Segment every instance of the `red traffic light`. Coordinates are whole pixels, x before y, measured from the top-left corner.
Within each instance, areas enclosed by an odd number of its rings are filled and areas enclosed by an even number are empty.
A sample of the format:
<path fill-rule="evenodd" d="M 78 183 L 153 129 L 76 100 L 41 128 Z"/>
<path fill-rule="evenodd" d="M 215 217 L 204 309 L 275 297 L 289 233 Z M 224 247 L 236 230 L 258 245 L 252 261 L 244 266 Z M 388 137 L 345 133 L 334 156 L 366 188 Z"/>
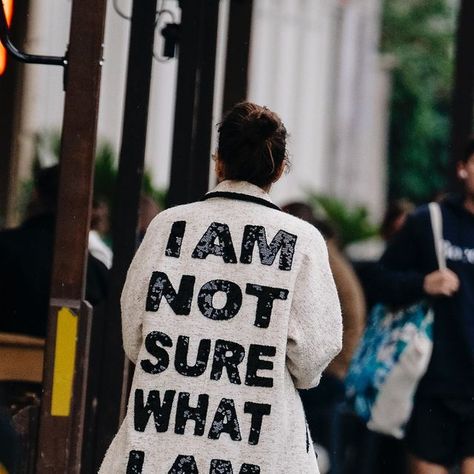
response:
<path fill-rule="evenodd" d="M 13 13 L 13 8 L 14 0 L 0 0 L 1 5 L 2 4 L 5 11 L 5 15 L 7 20 L 7 24 L 10 26 Z M 6 69 L 7 61 L 7 52 L 4 47 L 0 43 L 0 76 L 3 75 Z"/>

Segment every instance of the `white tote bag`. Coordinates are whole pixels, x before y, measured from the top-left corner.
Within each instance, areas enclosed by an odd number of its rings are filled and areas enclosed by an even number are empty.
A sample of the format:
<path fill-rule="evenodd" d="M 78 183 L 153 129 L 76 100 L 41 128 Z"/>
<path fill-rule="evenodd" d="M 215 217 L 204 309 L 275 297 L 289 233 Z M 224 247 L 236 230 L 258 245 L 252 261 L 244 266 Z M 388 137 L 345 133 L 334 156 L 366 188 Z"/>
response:
<path fill-rule="evenodd" d="M 403 439 L 405 426 L 411 414 L 414 396 L 419 382 L 427 369 L 432 354 L 432 337 L 433 311 L 427 302 L 421 302 L 399 311 L 392 311 L 384 305 L 377 305 L 372 312 L 364 336 L 351 364 L 346 381 L 347 396 L 355 411 L 367 424 L 368 428 L 373 431 Z M 429 208 L 436 255 L 439 269 L 446 268 L 443 246 L 441 209 L 437 203 L 430 203 Z"/>

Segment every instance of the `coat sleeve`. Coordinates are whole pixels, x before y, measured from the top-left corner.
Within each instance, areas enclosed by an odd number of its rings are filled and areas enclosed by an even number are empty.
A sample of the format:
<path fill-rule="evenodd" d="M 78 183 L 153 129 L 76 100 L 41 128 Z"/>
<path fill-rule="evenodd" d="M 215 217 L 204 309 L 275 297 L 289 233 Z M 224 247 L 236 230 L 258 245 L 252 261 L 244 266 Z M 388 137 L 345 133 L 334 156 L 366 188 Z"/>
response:
<path fill-rule="evenodd" d="M 381 260 L 370 269 L 369 282 L 372 299 L 386 304 L 397 305 L 404 305 L 411 304 L 424 297 L 423 284 L 425 271 L 421 266 L 423 248 L 432 244 L 420 234 L 422 226 L 430 226 L 426 213 L 422 210 L 409 217 L 403 227 L 389 244 Z"/>
<path fill-rule="evenodd" d="M 392 270 L 382 263 L 375 262 L 366 267 L 364 271 L 364 279 L 366 286 L 369 300 L 375 303 L 382 303 L 395 306 L 402 306 L 412 304 L 426 296 L 423 289 L 424 278 L 423 274 L 413 271 L 396 271 Z"/>
<path fill-rule="evenodd" d="M 145 306 L 150 274 L 147 270 L 149 266 L 147 264 L 153 243 L 157 240 L 155 228 L 156 228 L 156 219 L 150 226 L 130 265 L 122 292 L 120 301 L 121 305 L 121 314 L 123 345 L 127 357 L 136 364 L 142 343 L 142 318 L 145 311 Z"/>
<path fill-rule="evenodd" d="M 319 233 L 315 233 L 308 247 L 296 278 L 288 329 L 287 352 L 287 366 L 297 388 L 306 389 L 316 386 L 319 382 L 322 372 L 333 358 L 339 353 L 342 347 L 342 322 L 340 305 L 333 277 L 329 265 L 326 245 Z"/>

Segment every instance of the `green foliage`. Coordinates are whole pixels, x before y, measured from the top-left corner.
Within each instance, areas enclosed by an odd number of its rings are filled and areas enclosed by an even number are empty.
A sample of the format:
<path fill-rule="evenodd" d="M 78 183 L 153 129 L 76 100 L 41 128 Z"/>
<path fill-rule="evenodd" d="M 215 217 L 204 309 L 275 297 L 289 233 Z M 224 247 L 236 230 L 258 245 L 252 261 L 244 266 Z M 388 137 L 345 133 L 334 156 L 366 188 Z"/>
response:
<path fill-rule="evenodd" d="M 112 206 L 115 189 L 115 185 L 117 177 L 116 158 L 112 146 L 105 141 L 98 145 L 96 157 L 95 168 L 94 195 L 98 199 L 103 200 Z M 145 170 L 142 182 L 142 192 L 153 199 L 161 208 L 165 208 L 166 191 L 157 188 L 153 185 L 151 175 L 149 171 Z"/>
<path fill-rule="evenodd" d="M 390 199 L 405 197 L 417 202 L 426 200 L 446 185 L 448 157 L 450 92 L 453 72 L 453 58 L 454 12 L 448 0 L 385 0 L 382 36 L 382 50 L 395 56 L 398 65 L 393 72 L 393 92 L 391 109 L 389 164 Z"/>
<path fill-rule="evenodd" d="M 366 239 L 372 237 L 377 234 L 378 230 L 369 220 L 367 208 L 360 206 L 350 208 L 342 201 L 336 198 L 314 194 L 309 194 L 309 203 L 314 209 L 316 215 L 321 216 L 329 222 L 336 231 L 342 246 L 344 247 L 353 242 Z"/>

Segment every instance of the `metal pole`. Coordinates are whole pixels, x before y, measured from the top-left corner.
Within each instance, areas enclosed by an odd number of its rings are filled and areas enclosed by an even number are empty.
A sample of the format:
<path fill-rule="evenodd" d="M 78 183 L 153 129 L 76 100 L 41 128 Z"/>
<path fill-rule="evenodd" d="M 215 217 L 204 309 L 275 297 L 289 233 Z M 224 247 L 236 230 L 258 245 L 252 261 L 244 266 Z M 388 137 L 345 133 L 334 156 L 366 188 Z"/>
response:
<path fill-rule="evenodd" d="M 110 278 L 110 287 L 102 340 L 103 344 L 102 366 L 98 398 L 98 407 L 96 441 L 96 463 L 98 467 L 123 418 L 128 385 L 129 364 L 123 354 L 120 318 L 120 296 L 128 268 L 136 250 L 140 195 L 141 189 L 145 154 L 150 86 L 152 70 L 157 0 L 134 0 L 132 12 L 128 64 L 128 69 L 121 148 L 113 216 L 113 244 L 114 258 Z"/>
<path fill-rule="evenodd" d="M 225 74 L 223 101 L 223 111 L 224 113 L 237 103 L 247 98 L 248 80 L 248 70 L 251 32 L 253 5 L 253 0 L 231 0 L 230 5 Z"/>
<path fill-rule="evenodd" d="M 452 103 L 451 153 L 451 178 L 452 187 L 455 188 L 457 181 L 455 171 L 455 165 L 457 161 L 461 159 L 468 138 L 473 130 L 474 90 L 474 63 L 473 59 L 474 43 L 474 2 L 471 0 L 462 0 L 458 18 L 456 57 L 454 84 Z"/>
<path fill-rule="evenodd" d="M 37 473 L 44 474 L 79 473 L 81 468 L 82 439 L 87 371 L 87 362 L 91 316 L 90 306 L 84 301 L 87 252 L 93 173 L 96 139 L 103 39 L 106 7 L 106 0 L 74 0 L 72 6 L 69 46 L 69 59 L 61 147 L 59 199 L 58 204 L 47 344 L 45 358 L 44 384 L 41 411 L 38 448 Z"/>
<path fill-rule="evenodd" d="M 9 225 L 14 224 L 14 207 L 17 190 L 17 175 L 18 159 L 14 152 L 15 132 L 18 128 L 19 114 L 21 107 L 23 66 L 8 56 L 5 72 L 0 76 L 0 102 L 1 106 L 0 123 L 0 175 L 0 229 L 4 224 Z M 26 33 L 26 16 L 28 9 L 28 2 L 17 2 L 12 20 L 10 31 L 12 39 L 18 44 L 23 44 Z"/>
<path fill-rule="evenodd" d="M 172 206 L 198 200 L 208 189 L 214 86 L 219 0 L 182 0 L 180 4 L 182 9 L 181 30 L 174 130 L 172 161 L 170 184 L 168 195 L 168 205 Z"/>
<path fill-rule="evenodd" d="M 9 29 L 2 0 L 0 0 L 0 41 L 11 56 L 17 60 L 24 63 L 50 65 L 63 66 L 63 67 L 67 66 L 67 60 L 65 56 L 61 57 L 41 55 L 34 55 L 26 53 L 17 48 L 10 37 Z"/>

